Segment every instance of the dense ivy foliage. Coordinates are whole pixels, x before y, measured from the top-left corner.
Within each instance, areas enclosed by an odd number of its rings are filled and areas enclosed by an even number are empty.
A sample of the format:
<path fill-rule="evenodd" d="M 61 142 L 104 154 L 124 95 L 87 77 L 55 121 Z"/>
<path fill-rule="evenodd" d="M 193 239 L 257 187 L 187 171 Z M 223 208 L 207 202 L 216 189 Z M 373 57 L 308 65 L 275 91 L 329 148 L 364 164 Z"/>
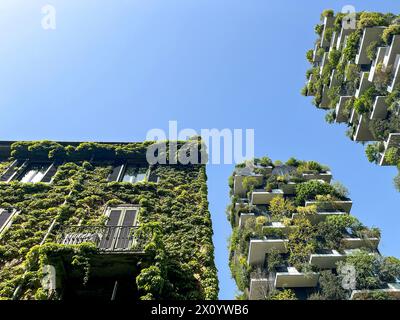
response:
<path fill-rule="evenodd" d="M 52 184 L 11 182 L 0 184 L 0 207 L 17 209 L 19 213 L 15 218 L 11 226 L 0 239 L 0 297 L 4 299 L 11 298 L 17 285 L 24 284 L 23 299 L 44 298 L 39 279 L 41 270 L 37 267 L 32 269 L 28 266 L 37 266 L 50 256 L 54 257 L 69 251 L 79 250 L 69 246 L 62 246 L 54 243 L 57 233 L 57 226 L 48 238 L 44 246 L 37 246 L 41 242 L 53 220 L 57 221 L 56 226 L 67 225 L 103 225 L 105 220 L 104 207 L 121 204 L 136 204 L 140 206 L 139 221 L 142 231 L 152 232 L 153 236 L 146 249 L 150 253 L 150 262 L 140 264 L 144 266 L 136 281 L 143 299 L 217 299 L 218 285 L 215 265 L 210 214 L 208 210 L 206 175 L 204 165 L 159 165 L 152 167 L 152 171 L 159 177 L 159 183 L 141 182 L 133 184 L 124 182 L 107 182 L 107 176 L 112 171 L 110 163 L 101 160 L 144 158 L 143 154 L 150 142 L 121 145 L 85 143 L 72 146 L 45 141 L 32 143 L 24 142 L 15 143 L 12 148 L 12 158 L 49 159 L 57 159 L 60 163 Z M 81 257 L 88 258 L 93 252 L 88 251 Z M 4 164 L 3 169 L 9 160 L 5 158 Z"/>

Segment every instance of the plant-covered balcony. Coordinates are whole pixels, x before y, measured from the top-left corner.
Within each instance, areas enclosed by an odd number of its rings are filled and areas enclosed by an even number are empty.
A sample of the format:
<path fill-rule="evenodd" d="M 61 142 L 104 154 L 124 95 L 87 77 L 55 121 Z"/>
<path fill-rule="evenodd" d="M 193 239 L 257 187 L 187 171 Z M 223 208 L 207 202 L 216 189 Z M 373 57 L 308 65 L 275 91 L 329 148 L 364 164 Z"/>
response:
<path fill-rule="evenodd" d="M 313 287 L 317 286 L 319 278 L 319 273 L 313 272 L 300 272 L 294 267 L 280 267 L 282 268 L 277 268 L 274 285 L 275 288 L 296 288 Z"/>
<path fill-rule="evenodd" d="M 368 49 L 371 43 L 381 41 L 381 37 L 386 27 L 382 26 L 370 26 L 372 27 L 367 27 L 363 29 L 362 37 L 361 38 L 358 52 L 356 55 L 355 59 L 355 63 L 358 65 L 368 65 L 372 63 L 370 55 L 368 55 Z"/>
<path fill-rule="evenodd" d="M 130 253 L 144 253 L 144 248 L 147 242 L 151 239 L 151 235 L 144 235 L 137 232 L 139 227 L 135 226 L 113 226 L 99 225 L 95 226 L 91 225 L 92 226 L 68 226 L 62 227 L 57 236 L 57 240 L 60 244 L 67 245 L 77 245 L 83 243 L 91 243 L 98 249 L 100 253 L 119 253 L 123 252 Z"/>

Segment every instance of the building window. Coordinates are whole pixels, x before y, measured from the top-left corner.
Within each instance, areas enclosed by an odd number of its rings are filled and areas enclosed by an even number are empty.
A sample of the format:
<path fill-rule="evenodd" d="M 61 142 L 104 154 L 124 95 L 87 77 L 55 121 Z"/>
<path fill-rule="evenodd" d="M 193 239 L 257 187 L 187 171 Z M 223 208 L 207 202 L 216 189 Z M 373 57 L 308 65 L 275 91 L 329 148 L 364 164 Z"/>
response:
<path fill-rule="evenodd" d="M 48 162 L 31 162 L 28 160 L 24 161 L 16 160 L 7 168 L 5 172 L 0 175 L 0 181 L 4 182 L 19 181 L 25 183 L 37 183 L 35 182 L 51 183 L 53 177 L 57 171 L 57 164 Z"/>
<path fill-rule="evenodd" d="M 124 182 L 128 182 L 133 183 L 144 181 L 146 178 L 147 172 L 147 168 L 140 167 L 129 165 L 126 168 L 122 181 Z"/>
<path fill-rule="evenodd" d="M 0 234 L 8 228 L 11 224 L 12 217 L 14 216 L 15 212 L 15 210 L 9 209 L 4 209 L 0 208 Z"/>
<path fill-rule="evenodd" d="M 112 170 L 107 179 L 111 182 L 111 181 L 124 182 L 135 183 L 148 180 L 147 179 L 149 171 L 148 167 L 126 164 L 117 164 L 113 166 Z"/>
<path fill-rule="evenodd" d="M 130 205 L 126 206 L 111 207 L 107 209 L 106 214 L 108 218 L 106 222 L 106 236 L 103 236 L 100 245 L 100 249 L 111 250 L 129 250 L 132 246 L 134 242 L 134 235 L 136 228 L 137 222 L 137 218 L 139 207 Z"/>
<path fill-rule="evenodd" d="M 29 182 L 33 183 L 37 182 L 41 182 L 49 169 L 51 165 L 52 164 L 38 163 L 30 163 L 32 164 L 28 164 L 27 168 L 23 171 L 18 180 L 22 182 L 28 183 Z"/>

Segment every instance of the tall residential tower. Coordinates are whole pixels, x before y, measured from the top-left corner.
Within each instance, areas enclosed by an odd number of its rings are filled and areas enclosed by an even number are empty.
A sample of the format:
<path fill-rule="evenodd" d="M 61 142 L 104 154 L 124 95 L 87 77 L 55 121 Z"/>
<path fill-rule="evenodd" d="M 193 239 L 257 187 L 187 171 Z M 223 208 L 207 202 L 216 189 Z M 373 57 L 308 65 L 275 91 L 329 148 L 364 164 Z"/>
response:
<path fill-rule="evenodd" d="M 242 293 L 241 298 L 254 300 L 287 299 L 400 299 L 400 285 L 396 282 L 400 275 L 400 260 L 392 257 L 382 257 L 379 253 L 380 231 L 376 228 L 368 228 L 350 214 L 352 203 L 344 186 L 337 182 L 331 183 L 332 175 L 328 168 L 313 161 L 301 161 L 291 158 L 285 164 L 278 162 L 273 163 L 269 158 L 265 157 L 237 166 L 230 180 L 230 186 L 232 203 L 228 208 L 228 217 L 232 225 L 233 231 L 230 241 L 230 265 L 233 277 Z"/>

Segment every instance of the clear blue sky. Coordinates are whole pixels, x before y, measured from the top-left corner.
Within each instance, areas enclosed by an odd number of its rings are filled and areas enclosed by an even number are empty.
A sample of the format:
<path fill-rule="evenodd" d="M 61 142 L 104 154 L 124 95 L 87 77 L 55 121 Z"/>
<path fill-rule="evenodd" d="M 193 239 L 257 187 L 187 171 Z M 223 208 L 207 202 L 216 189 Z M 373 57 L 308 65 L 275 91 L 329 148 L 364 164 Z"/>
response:
<path fill-rule="evenodd" d="M 400 256 L 400 194 L 394 191 L 392 180 L 397 169 L 376 166 L 367 162 L 362 146 L 350 141 L 345 135 L 345 127 L 325 124 L 323 113 L 312 106 L 310 100 L 299 95 L 308 65 L 304 54 L 315 42 L 314 25 L 318 22 L 320 12 L 326 8 L 341 9 L 343 5 L 352 4 L 359 10 L 400 12 L 400 2 L 365 0 L 359 1 L 282 0 L 278 1 L 256 0 L 84 0 L 52 1 L 0 0 L 0 140 L 26 140 L 47 139 L 58 140 L 139 141 L 144 139 L 148 130 L 154 128 L 167 129 L 169 120 L 177 120 L 179 128 L 255 128 L 256 156 L 268 155 L 274 159 L 286 159 L 291 156 L 303 159 L 314 159 L 330 166 L 336 178 L 349 188 L 354 204 L 352 213 L 367 225 L 378 226 L 384 231 L 380 249 L 384 254 Z M 229 202 L 227 180 L 233 168 L 229 165 L 210 165 L 208 169 L 209 198 L 214 226 L 217 265 L 219 270 L 220 299 L 234 298 L 236 287 L 230 276 L 226 246 L 231 229 L 225 217 L 225 207 Z M 49 3 L 57 9 L 57 30 L 45 32 L 41 27 L 41 7 Z"/>

